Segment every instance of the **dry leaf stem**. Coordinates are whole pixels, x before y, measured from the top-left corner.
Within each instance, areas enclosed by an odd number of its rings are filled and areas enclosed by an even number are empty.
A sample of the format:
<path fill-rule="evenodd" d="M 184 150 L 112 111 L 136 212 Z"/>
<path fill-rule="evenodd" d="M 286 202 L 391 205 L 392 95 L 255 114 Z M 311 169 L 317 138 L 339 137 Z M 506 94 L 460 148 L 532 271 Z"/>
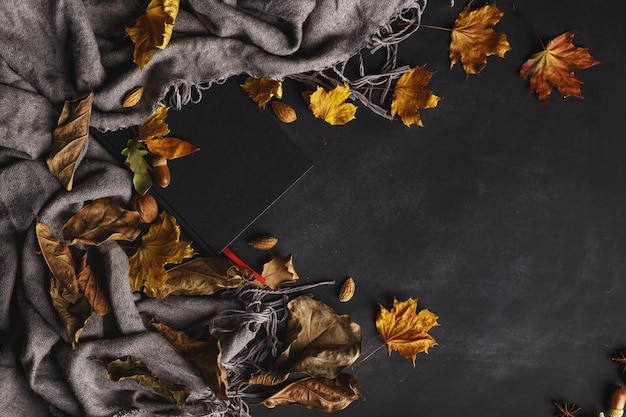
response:
<path fill-rule="evenodd" d="M 511 8 L 511 12 L 518 16 L 527 26 L 535 36 L 540 44 L 544 50 L 546 49 L 546 45 L 545 44 L 536 30 L 526 17 L 520 13 L 516 6 L 512 6 Z"/>
<path fill-rule="evenodd" d="M 362 359 L 354 363 L 351 367 L 352 370 L 354 370 L 357 366 L 361 364 L 367 360 L 376 353 L 384 347 L 386 346 L 386 343 L 384 343 L 382 344 L 376 348 L 366 356 Z"/>

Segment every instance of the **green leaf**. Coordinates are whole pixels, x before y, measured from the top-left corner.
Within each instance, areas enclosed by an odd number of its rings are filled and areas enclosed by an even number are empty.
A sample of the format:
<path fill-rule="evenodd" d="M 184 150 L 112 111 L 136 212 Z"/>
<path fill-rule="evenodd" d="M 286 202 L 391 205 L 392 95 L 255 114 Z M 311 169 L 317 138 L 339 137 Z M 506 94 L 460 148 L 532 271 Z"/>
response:
<path fill-rule="evenodd" d="M 107 377 L 113 381 L 121 381 L 127 379 L 131 379 L 144 386 L 151 388 L 158 394 L 171 403 L 176 404 L 180 407 L 184 405 L 186 398 L 190 395 L 191 391 L 188 387 L 160 378 L 156 377 L 148 367 L 141 360 L 135 360 L 129 355 L 125 360 L 119 359 L 106 363 L 107 373 Z"/>
<path fill-rule="evenodd" d="M 151 188 L 152 184 L 151 168 L 150 166 L 144 157 L 148 154 L 148 151 L 144 149 L 142 144 L 138 141 L 134 139 L 130 139 L 127 143 L 127 147 L 122 150 L 122 155 L 126 157 L 125 163 L 133 173 L 133 184 L 135 189 L 139 194 L 143 195 Z"/>

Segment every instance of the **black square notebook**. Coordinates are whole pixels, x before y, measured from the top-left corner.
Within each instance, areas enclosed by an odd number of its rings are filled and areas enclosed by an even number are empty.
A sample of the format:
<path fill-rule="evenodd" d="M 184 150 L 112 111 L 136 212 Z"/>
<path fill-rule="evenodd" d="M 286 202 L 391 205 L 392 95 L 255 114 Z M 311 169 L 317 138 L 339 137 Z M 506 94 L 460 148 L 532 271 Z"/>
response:
<path fill-rule="evenodd" d="M 197 250 L 203 249 L 209 254 L 217 255 L 243 232 L 249 225 L 311 168 L 312 164 L 279 127 L 270 110 L 262 111 L 233 80 L 221 85 L 215 85 L 204 92 L 202 100 L 197 104 L 185 105 L 181 111 L 170 110 L 167 119 L 171 136 L 186 140 L 201 148 L 198 152 L 169 162 L 172 179 L 167 189 L 154 184 L 150 191 L 157 199 L 161 207 L 176 217 L 184 231 L 193 241 Z M 123 164 L 125 158 L 119 154 L 133 134 L 129 129 L 109 133 L 91 132 L 93 136 Z"/>

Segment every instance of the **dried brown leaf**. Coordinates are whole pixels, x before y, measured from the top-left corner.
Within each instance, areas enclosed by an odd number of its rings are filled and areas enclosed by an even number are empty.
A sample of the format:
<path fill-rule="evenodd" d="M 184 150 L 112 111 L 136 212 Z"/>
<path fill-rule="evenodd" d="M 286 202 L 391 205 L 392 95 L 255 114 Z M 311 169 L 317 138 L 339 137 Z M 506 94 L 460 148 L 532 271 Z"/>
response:
<path fill-rule="evenodd" d="M 75 172 L 78 165 L 83 158 L 86 151 L 86 145 L 88 140 L 89 124 L 92 106 L 92 102 L 94 94 L 91 92 L 88 94 L 72 100 L 66 100 L 56 127 L 52 133 L 52 148 L 50 153 L 46 160 L 49 171 L 59 180 L 66 190 L 72 191 Z"/>
<path fill-rule="evenodd" d="M 73 349 L 77 347 L 80 335 L 86 322 L 89 318 L 91 314 L 91 307 L 85 295 L 79 292 L 75 294 L 70 293 L 67 289 L 63 287 L 55 277 L 51 275 L 50 286 L 50 292 L 52 303 L 58 315 L 64 324 L 68 339 Z"/>
<path fill-rule="evenodd" d="M 251 375 L 249 379 L 248 383 L 254 385 L 275 386 L 287 380 L 290 374 L 272 372 L 263 370 L 259 370 Z"/>
<path fill-rule="evenodd" d="M 282 98 L 282 82 L 277 80 L 271 80 L 264 77 L 258 78 L 248 77 L 241 86 L 256 103 L 258 104 L 259 108 L 265 108 L 266 105 L 273 97 Z"/>
<path fill-rule="evenodd" d="M 70 295 L 77 295 L 79 291 L 77 281 L 75 263 L 69 247 L 53 236 L 49 227 L 44 223 L 37 221 L 36 226 L 36 236 L 44 259 L 57 283 L 60 292 L 66 293 Z"/>
<path fill-rule="evenodd" d="M 406 126 L 410 126 L 413 124 L 424 127 L 418 109 L 426 109 L 436 107 L 441 98 L 433 94 L 433 91 L 423 88 L 428 84 L 434 73 L 425 70 L 424 65 L 410 70 L 402 75 L 397 82 L 393 94 L 391 108 L 391 117 L 397 114 Z"/>
<path fill-rule="evenodd" d="M 146 140 L 143 142 L 151 155 L 161 157 L 170 160 L 186 156 L 196 152 L 200 149 L 189 142 L 175 137 L 162 137 L 160 138 L 155 138 Z"/>
<path fill-rule="evenodd" d="M 212 391 L 216 394 L 217 398 L 223 401 L 227 400 L 228 385 L 225 368 L 223 366 L 221 360 L 221 345 L 218 339 L 210 335 L 208 331 L 204 332 L 204 340 L 198 340 L 181 331 L 176 330 L 155 318 L 150 322 L 172 346 L 179 354 L 198 368 L 202 376 L 203 380 Z"/>
<path fill-rule="evenodd" d="M 111 312 L 112 310 L 106 290 L 98 276 L 93 270 L 91 266 L 88 262 L 88 255 L 86 251 L 81 258 L 80 270 L 78 271 L 77 278 L 77 282 L 80 290 L 86 297 L 91 307 L 98 315 L 103 316 Z"/>
<path fill-rule="evenodd" d="M 357 379 L 350 375 L 342 373 L 335 378 L 325 378 L 321 377 L 317 378 L 309 377 L 294 382 L 263 401 L 264 405 L 269 408 L 273 408 L 278 405 L 286 405 L 290 404 L 301 405 L 310 409 L 318 409 L 327 412 L 332 412 L 344 409 L 351 403 L 361 397 L 360 393 L 356 387 Z"/>
<path fill-rule="evenodd" d="M 63 238 L 71 244 L 81 243 L 89 245 L 99 245 L 108 240 L 121 240 L 132 241 L 136 239 L 140 232 L 139 226 L 140 220 L 140 215 L 135 211 L 126 210 L 121 207 L 110 197 L 107 197 L 98 199 L 91 203 L 85 206 L 69 219 L 62 229 Z"/>

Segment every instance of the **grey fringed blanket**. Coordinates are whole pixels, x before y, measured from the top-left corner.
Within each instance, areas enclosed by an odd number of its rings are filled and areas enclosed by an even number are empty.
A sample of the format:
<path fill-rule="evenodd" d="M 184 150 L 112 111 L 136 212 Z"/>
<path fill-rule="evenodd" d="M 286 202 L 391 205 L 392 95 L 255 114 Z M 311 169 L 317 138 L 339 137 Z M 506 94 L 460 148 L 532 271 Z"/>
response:
<path fill-rule="evenodd" d="M 114 313 L 90 318 L 76 350 L 72 350 L 50 301 L 48 270 L 39 254 L 34 230 L 35 212 L 59 237 L 62 224 L 87 201 L 110 195 L 125 203 L 132 193 L 129 172 L 112 162 L 94 140 L 89 142 L 87 153 L 76 173 L 73 191 L 67 193 L 49 172 L 44 161 L 51 144 L 51 135 L 65 100 L 95 91 L 91 125 L 105 131 L 139 124 L 166 96 L 175 107 L 196 99 L 212 83 L 240 73 L 278 78 L 334 67 L 365 48 L 390 47 L 388 72 L 394 73 L 394 45 L 416 28 L 407 24 L 399 33 L 388 30 L 390 21 L 399 16 L 414 21 L 420 17 L 426 0 L 300 0 L 278 1 L 256 0 L 183 0 L 169 47 L 155 53 L 150 64 L 142 72 L 132 61 L 133 47 L 123 28 L 144 12 L 145 0 L 0 0 L 0 236 L 0 416 L 52 416 L 173 415 L 247 415 L 245 403 L 235 398 L 227 405 L 215 400 L 195 369 L 178 356 L 163 338 L 145 323 L 145 318 L 156 315 L 179 330 L 201 322 L 209 323 L 225 349 L 223 360 L 232 383 L 254 368 L 254 362 L 277 353 L 277 340 L 264 337 L 264 351 L 251 352 L 249 342 L 261 332 L 271 334 L 282 316 L 282 304 L 269 304 L 254 293 L 231 292 L 227 297 L 173 297 L 163 300 L 142 300 L 131 292 L 127 277 L 127 256 L 115 242 L 100 246 Z M 132 381 L 110 382 L 95 357 L 115 358 L 129 355 L 142 360 L 160 376 L 189 386 L 194 390 L 183 410 L 165 404 L 160 398 Z M 140 106 L 131 110 L 121 108 L 122 96 L 138 84 L 147 87 Z M 340 82 L 346 82 L 339 70 L 336 74 Z"/>

